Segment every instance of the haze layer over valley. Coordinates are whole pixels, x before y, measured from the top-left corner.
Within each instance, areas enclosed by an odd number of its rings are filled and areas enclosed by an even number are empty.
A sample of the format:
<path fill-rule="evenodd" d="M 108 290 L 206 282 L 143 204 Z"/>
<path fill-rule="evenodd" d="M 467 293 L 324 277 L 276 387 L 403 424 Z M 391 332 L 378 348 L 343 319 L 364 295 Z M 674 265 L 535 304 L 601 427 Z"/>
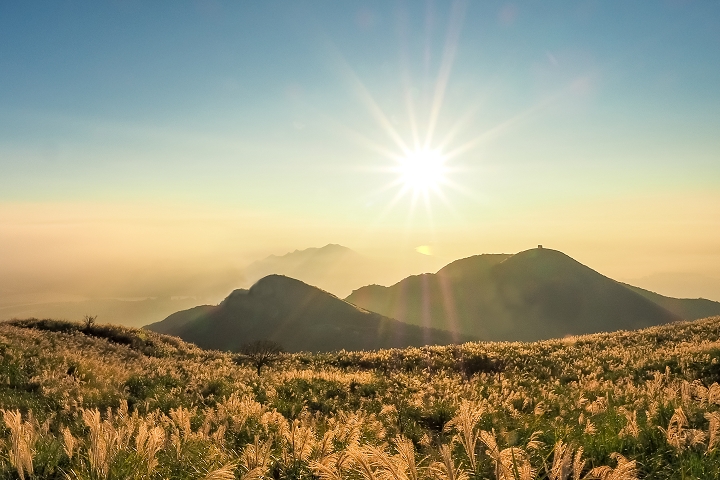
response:
<path fill-rule="evenodd" d="M 86 294 L 62 294 L 38 291 L 23 293 L 23 286 L 8 283 L 0 296 L 0 320 L 12 318 L 59 318 L 79 320 L 85 315 L 97 315 L 101 321 L 137 327 L 158 321 L 176 311 L 203 303 L 217 304 L 231 291 L 237 288 L 250 288 L 258 279 L 271 274 L 286 275 L 318 287 L 343 298 L 359 287 L 370 284 L 392 284 L 411 274 L 438 270 L 444 263 L 442 259 L 413 252 L 393 258 L 364 255 L 341 245 L 330 244 L 323 247 L 298 250 L 282 255 L 272 255 L 243 265 L 239 262 L 227 262 L 235 267 L 210 265 L 197 272 L 190 272 L 182 268 L 137 273 L 120 279 L 121 283 L 91 287 L 81 284 L 62 285 L 58 278 L 48 283 L 50 287 L 61 291 L 65 289 Z"/>

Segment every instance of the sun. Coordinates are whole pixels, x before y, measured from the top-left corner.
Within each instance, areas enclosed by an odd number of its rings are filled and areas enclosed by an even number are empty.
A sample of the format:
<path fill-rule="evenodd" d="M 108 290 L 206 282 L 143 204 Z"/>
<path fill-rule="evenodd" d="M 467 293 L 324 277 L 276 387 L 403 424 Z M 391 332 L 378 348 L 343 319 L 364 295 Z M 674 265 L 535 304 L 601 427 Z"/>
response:
<path fill-rule="evenodd" d="M 437 191 L 443 182 L 446 171 L 445 163 L 446 159 L 438 150 L 422 149 L 410 152 L 400 159 L 400 164 L 398 170 L 400 174 L 400 181 L 405 189 L 414 191 L 416 193 L 426 193 L 431 190 Z"/>

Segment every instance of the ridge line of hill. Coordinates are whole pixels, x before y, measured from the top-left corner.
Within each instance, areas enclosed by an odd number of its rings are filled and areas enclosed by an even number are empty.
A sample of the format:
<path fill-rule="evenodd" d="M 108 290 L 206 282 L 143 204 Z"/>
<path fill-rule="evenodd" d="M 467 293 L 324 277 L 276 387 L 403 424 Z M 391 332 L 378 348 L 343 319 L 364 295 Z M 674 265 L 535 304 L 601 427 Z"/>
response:
<path fill-rule="evenodd" d="M 539 340 L 545 338 L 648 326 L 679 320 L 682 316 L 580 263 L 563 253 L 552 249 L 536 248 L 514 254 L 489 254 L 472 256 L 452 262 L 436 272 L 409 277 L 389 287 L 374 285 L 355 290 L 346 300 L 356 305 L 408 323 L 427 325 L 472 336 L 485 340 Z"/>
<path fill-rule="evenodd" d="M 274 340 L 291 350 L 327 351 L 341 349 L 363 349 L 436 343 L 445 344 L 462 340 L 529 341 L 607 331 L 625 330 L 720 314 L 720 302 L 674 299 L 618 282 L 555 250 L 539 248 L 513 254 L 482 254 L 455 260 L 435 272 L 410 276 L 388 287 L 375 284 L 356 289 L 345 299 L 296 279 L 282 275 L 267 275 L 248 289 L 236 289 L 218 305 L 202 305 L 178 312 L 145 328 L 181 337 L 207 348 L 237 350 L 241 345 L 257 340 Z"/>
<path fill-rule="evenodd" d="M 473 339 L 473 337 L 426 326 L 414 326 L 351 304 L 330 293 L 295 279 L 281 275 L 268 275 L 257 282 L 249 289 L 237 289 L 216 306 L 204 305 L 172 314 L 164 320 L 144 327 L 152 331 L 179 336 L 204 348 L 238 351 L 244 344 L 259 340 L 270 340 L 278 343 L 289 351 L 328 351 L 344 349 L 369 350 L 380 348 L 456 343 Z"/>

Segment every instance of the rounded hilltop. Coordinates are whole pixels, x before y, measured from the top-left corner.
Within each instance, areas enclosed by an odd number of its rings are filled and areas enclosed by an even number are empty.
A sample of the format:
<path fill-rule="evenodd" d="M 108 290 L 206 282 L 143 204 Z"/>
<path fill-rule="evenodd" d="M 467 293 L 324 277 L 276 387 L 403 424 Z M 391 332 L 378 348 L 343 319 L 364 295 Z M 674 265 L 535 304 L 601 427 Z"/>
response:
<path fill-rule="evenodd" d="M 447 344 L 472 338 L 440 330 L 407 324 L 351 304 L 323 290 L 287 276 L 274 274 L 260 279 L 251 288 L 235 290 L 217 306 L 203 306 L 178 312 L 157 323 L 148 325 L 148 329 L 178 336 L 205 348 L 236 351 L 246 343 L 261 340 L 273 340 L 289 351 L 328 351 L 346 349 L 363 350 L 436 344 Z"/>

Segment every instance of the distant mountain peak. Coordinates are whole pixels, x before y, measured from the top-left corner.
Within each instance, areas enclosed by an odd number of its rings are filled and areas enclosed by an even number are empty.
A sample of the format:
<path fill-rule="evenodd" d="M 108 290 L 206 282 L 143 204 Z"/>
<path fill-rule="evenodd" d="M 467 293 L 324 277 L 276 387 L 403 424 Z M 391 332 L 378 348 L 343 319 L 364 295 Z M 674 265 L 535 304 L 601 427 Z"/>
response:
<path fill-rule="evenodd" d="M 304 249 L 295 249 L 294 251 L 281 255 L 271 255 L 266 258 L 281 259 L 297 256 L 304 255 L 329 254 L 337 254 L 341 253 L 348 254 L 353 254 L 360 255 L 353 250 L 339 244 L 334 244 L 330 243 L 322 247 L 311 247 Z"/>
<path fill-rule="evenodd" d="M 319 250 L 334 250 L 341 251 L 354 252 L 354 250 L 339 244 L 335 244 L 331 243 L 319 248 L 321 249 Z"/>
<path fill-rule="evenodd" d="M 244 269 L 245 285 L 246 287 L 269 275 L 276 274 L 288 276 L 294 279 L 298 279 L 326 290 L 345 295 L 354 287 L 365 284 L 368 277 L 371 261 L 362 255 L 347 247 L 337 244 L 331 243 L 324 246 L 297 250 L 281 255 L 271 255 L 263 259 L 253 262 Z"/>

